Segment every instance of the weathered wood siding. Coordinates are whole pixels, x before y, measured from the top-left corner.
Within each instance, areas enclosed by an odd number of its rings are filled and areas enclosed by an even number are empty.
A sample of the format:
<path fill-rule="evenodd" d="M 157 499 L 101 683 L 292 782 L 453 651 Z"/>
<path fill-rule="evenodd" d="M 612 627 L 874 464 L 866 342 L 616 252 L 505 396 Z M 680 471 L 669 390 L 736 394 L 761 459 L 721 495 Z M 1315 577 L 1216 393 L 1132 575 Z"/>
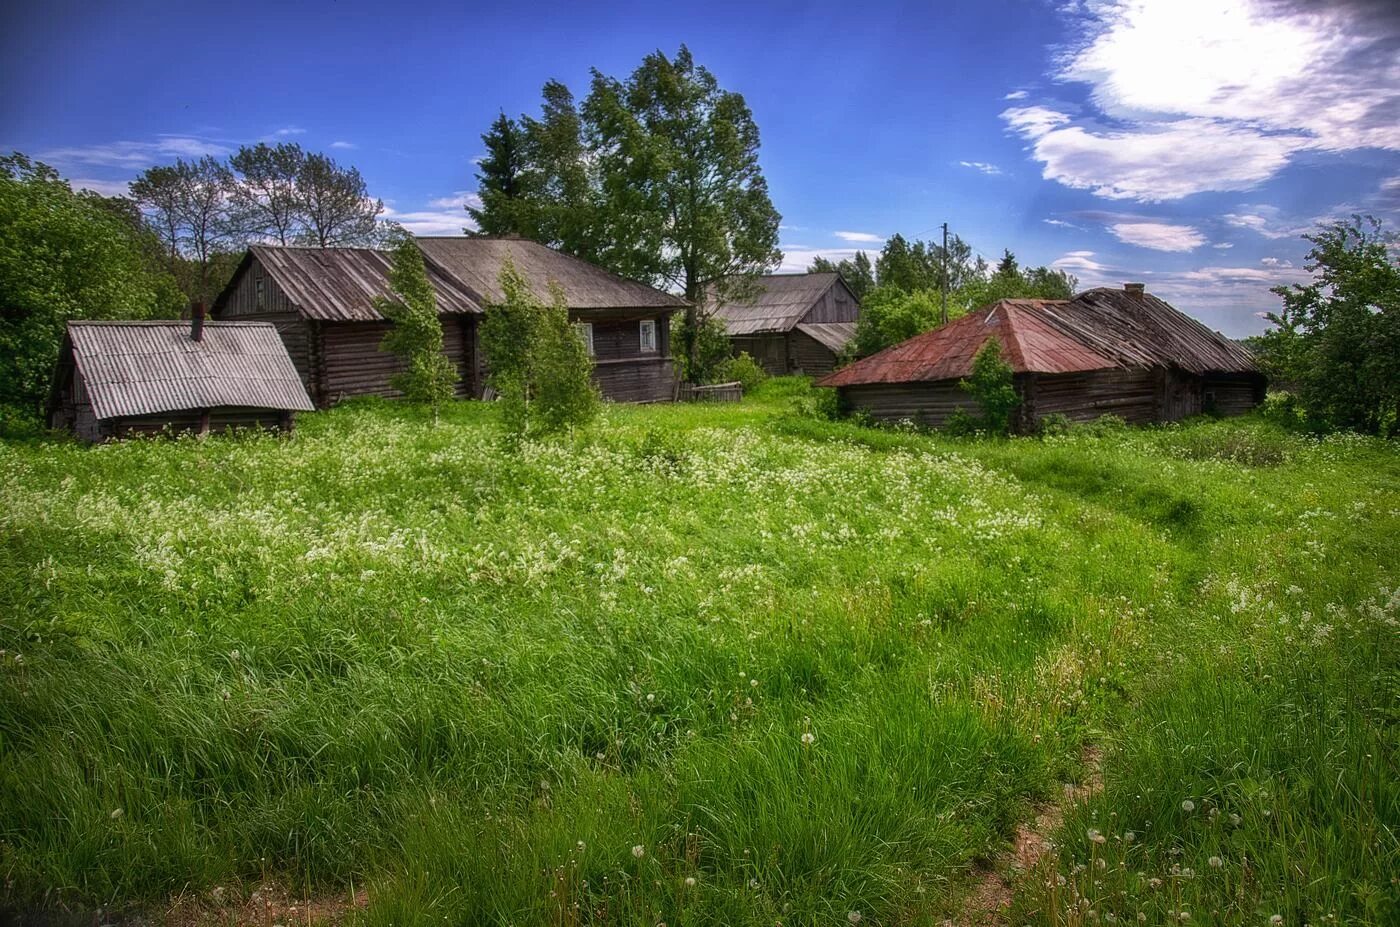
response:
<path fill-rule="evenodd" d="M 800 320 L 803 323 L 848 322 L 858 322 L 860 307 L 854 296 L 846 285 L 838 279 L 836 283 L 827 290 L 820 299 L 816 300 Z"/>
<path fill-rule="evenodd" d="M 794 330 L 787 335 L 793 366 L 793 372 L 809 376 L 823 376 L 835 369 L 836 356 L 830 349 L 803 332 Z"/>
<path fill-rule="evenodd" d="M 381 344 L 392 324 L 386 322 L 322 322 L 315 326 L 316 347 L 312 367 L 312 398 L 320 406 L 330 405 L 354 396 L 371 395 L 385 397 L 398 397 L 402 394 L 390 385 L 390 378 L 405 368 L 403 362 L 390 352 L 381 350 Z M 454 394 L 460 398 L 470 396 L 474 378 L 475 347 L 473 326 L 467 318 L 443 318 L 444 352 L 460 373 Z"/>
<path fill-rule="evenodd" d="M 838 392 L 842 409 L 849 412 L 863 411 L 877 421 L 888 422 L 910 421 L 932 427 L 941 427 L 956 409 L 962 409 L 973 415 L 981 413 L 973 398 L 954 381 L 939 381 L 923 383 L 876 384 L 841 387 Z"/>
<path fill-rule="evenodd" d="M 1262 402 L 1267 387 L 1264 377 L 1239 374 L 1206 375 L 1203 381 L 1204 405 L 1205 410 L 1214 414 L 1229 416 L 1245 414 Z"/>
<path fill-rule="evenodd" d="M 1179 370 L 1160 370 L 1156 372 L 1157 379 L 1158 398 L 1157 421 L 1178 421 L 1201 413 L 1203 408 L 1203 395 L 1201 378 Z"/>
<path fill-rule="evenodd" d="M 1130 423 L 1144 423 L 1156 420 L 1158 413 L 1158 377 L 1155 371 L 1148 369 L 1132 370 L 1109 370 L 1070 374 L 1028 376 L 1019 386 L 1026 403 L 1024 419 L 1033 425 L 1046 415 L 1057 414 L 1076 422 L 1089 421 L 1111 413 Z"/>
<path fill-rule="evenodd" d="M 676 376 L 674 364 L 669 356 L 652 355 L 648 357 L 595 362 L 593 378 L 604 398 L 616 402 L 669 402 L 675 398 Z"/>
<path fill-rule="evenodd" d="M 771 376 L 782 376 L 789 373 L 788 352 L 788 343 L 784 334 L 770 333 L 757 335 L 737 336 L 730 338 L 732 350 L 735 356 L 742 352 L 747 353 Z"/>
<path fill-rule="evenodd" d="M 70 431 L 82 440 L 93 442 L 101 440 L 104 436 L 102 423 L 96 418 L 81 375 L 71 363 L 65 363 L 59 374 L 61 380 L 58 400 L 50 414 L 49 427 L 58 430 Z"/>
<path fill-rule="evenodd" d="M 271 315 L 296 315 L 299 311 L 284 291 L 256 258 L 250 262 L 246 272 L 242 274 L 233 291 L 222 307 L 218 318 L 232 320 L 254 317 L 261 318 Z"/>

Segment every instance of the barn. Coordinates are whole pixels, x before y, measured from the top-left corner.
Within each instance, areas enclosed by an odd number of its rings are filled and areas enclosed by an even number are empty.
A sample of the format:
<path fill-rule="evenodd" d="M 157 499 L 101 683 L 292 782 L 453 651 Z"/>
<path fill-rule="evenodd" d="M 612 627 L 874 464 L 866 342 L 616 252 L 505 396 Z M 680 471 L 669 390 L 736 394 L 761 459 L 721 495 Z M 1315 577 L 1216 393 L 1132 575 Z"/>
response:
<path fill-rule="evenodd" d="M 47 411 L 49 427 L 70 432 L 87 441 L 167 431 L 218 432 L 232 428 L 257 427 L 291 430 L 295 413 L 314 409 L 274 325 L 254 322 L 205 322 L 200 312 L 193 321 L 74 321 L 67 324 Z"/>
<path fill-rule="evenodd" d="M 830 373 L 854 336 L 860 312 L 859 300 L 837 273 L 768 274 L 751 279 L 727 281 L 734 293 L 719 298 L 720 287 L 711 287 L 709 300 L 715 316 L 724 322 L 734 353 L 746 352 L 771 375 L 802 374 L 817 376 Z"/>
<path fill-rule="evenodd" d="M 540 301 L 551 302 L 551 284 L 558 284 L 571 317 L 588 345 L 594 360 L 593 379 L 606 399 L 621 402 L 671 401 L 676 394 L 676 370 L 671 356 L 671 314 L 687 305 L 680 297 L 618 275 L 590 263 L 526 239 L 477 236 L 418 237 L 417 241 L 427 260 L 454 277 L 479 304 L 486 307 L 501 300 L 499 277 L 508 259 Z"/>
<path fill-rule="evenodd" d="M 617 401 L 656 401 L 674 398 L 675 374 L 670 355 L 670 314 L 685 305 L 681 299 L 528 240 L 455 237 L 418 237 L 444 329 L 444 352 L 459 369 L 458 396 L 480 397 L 485 386 L 478 331 L 485 308 L 500 300 L 498 277 L 508 257 L 538 297 L 549 301 L 551 282 L 562 288 L 570 315 L 589 344 L 595 360 L 594 377 L 605 398 Z M 389 380 L 401 367 L 401 360 L 379 348 L 391 324 L 374 309 L 374 298 L 389 295 L 390 252 L 372 249 L 259 246 L 251 247 L 214 305 L 215 318 L 264 320 L 275 324 L 314 402 L 323 407 L 356 395 L 398 396 Z"/>
<path fill-rule="evenodd" d="M 1002 300 L 855 363 L 823 379 L 818 385 L 837 388 L 842 408 L 862 411 L 881 421 L 908 420 L 935 427 L 944 424 L 957 408 L 978 415 L 976 404 L 959 382 L 971 373 L 973 358 L 988 340 L 995 337 L 1013 370 L 1015 387 L 1022 400 L 1017 416 L 1017 430 L 1034 432 L 1045 415 L 1060 415 L 1072 421 L 1087 421 L 1110 413 L 1132 423 L 1173 421 L 1204 412 L 1228 415 L 1244 413 L 1262 401 L 1267 382 L 1246 350 L 1132 283 L 1121 289 L 1095 288 L 1067 300 Z"/>

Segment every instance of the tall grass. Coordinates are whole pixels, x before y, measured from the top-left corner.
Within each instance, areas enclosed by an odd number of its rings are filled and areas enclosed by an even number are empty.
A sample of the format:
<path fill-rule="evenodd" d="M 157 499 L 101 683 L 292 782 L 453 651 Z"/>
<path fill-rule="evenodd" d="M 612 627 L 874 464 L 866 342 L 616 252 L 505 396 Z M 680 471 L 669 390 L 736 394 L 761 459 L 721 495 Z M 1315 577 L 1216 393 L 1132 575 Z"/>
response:
<path fill-rule="evenodd" d="M 1261 912 L 1365 922 L 1395 902 L 1395 604 L 1400 458 L 1381 442 L 1294 440 L 1255 422 L 1038 440 L 956 441 L 783 416 L 796 387 L 776 380 L 738 407 L 615 408 L 589 433 L 507 454 L 495 439 L 489 406 L 455 404 L 436 429 L 415 409 L 371 402 L 305 417 L 296 436 L 135 442 L 92 448 L 39 439 L 0 443 L 0 870 L 10 905 L 150 905 L 174 893 L 278 879 L 311 893 L 369 883 L 368 923 L 829 923 L 855 913 L 872 922 L 938 923 L 1035 802 L 1054 796 L 1088 741 L 1108 746 L 1105 793 L 1068 822 L 1058 871 L 1029 879 L 1018 903 L 1027 920 L 1217 911 L 1224 923 L 1255 923 Z M 1117 907 L 1104 907 L 1092 882 L 1090 826 L 1116 839 L 1135 828 Z M 1224 838 L 1236 842 L 1219 880 L 1192 878 L 1168 904 L 1145 883 L 1174 864 L 1204 873 Z"/>

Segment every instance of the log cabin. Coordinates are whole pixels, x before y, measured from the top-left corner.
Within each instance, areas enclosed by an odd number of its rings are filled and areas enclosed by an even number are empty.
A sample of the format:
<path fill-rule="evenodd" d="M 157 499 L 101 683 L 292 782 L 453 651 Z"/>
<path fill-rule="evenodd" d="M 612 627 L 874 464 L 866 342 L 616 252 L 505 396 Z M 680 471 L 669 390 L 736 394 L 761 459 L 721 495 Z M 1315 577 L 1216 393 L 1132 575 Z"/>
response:
<path fill-rule="evenodd" d="M 817 377 L 832 372 L 853 337 L 860 312 L 860 302 L 838 273 L 806 273 L 764 275 L 749 279 L 730 279 L 725 287 L 711 286 L 708 299 L 715 317 L 723 321 L 734 353 L 746 352 L 770 375 L 803 374 Z"/>
<path fill-rule="evenodd" d="M 74 321 L 67 324 L 47 411 L 48 425 L 91 442 L 140 434 L 189 431 L 204 434 L 236 428 L 265 428 L 291 431 L 296 411 L 311 411 L 314 407 L 274 325 L 255 322 L 205 322 L 200 309 L 192 321 Z"/>
<path fill-rule="evenodd" d="M 1080 423 L 1112 413 L 1130 423 L 1175 421 L 1200 413 L 1235 415 L 1248 411 L 1263 399 L 1267 381 L 1244 348 L 1151 295 L 1139 284 L 1128 284 L 1123 289 L 1095 288 L 1067 300 L 1005 299 L 861 360 L 824 378 L 817 385 L 836 388 L 842 409 L 864 412 L 879 421 L 909 421 L 935 427 L 943 425 L 958 408 L 978 416 L 976 401 L 959 383 L 971 373 L 973 360 L 988 339 L 997 338 L 1021 400 L 1014 425 L 1019 432 L 1034 432 L 1046 416 L 1057 415 Z"/>
<path fill-rule="evenodd" d="M 535 297 L 547 304 L 552 300 L 551 285 L 560 287 L 571 319 L 575 324 L 594 358 L 593 378 L 605 399 L 620 402 L 672 401 L 677 393 L 676 369 L 672 359 L 670 322 L 674 312 L 687 306 L 681 298 L 639 282 L 630 280 L 583 260 L 526 239 L 477 236 L 435 236 L 416 239 L 427 260 L 458 280 L 479 305 L 486 307 L 503 299 L 498 280 L 507 258 L 524 279 Z"/>
<path fill-rule="evenodd" d="M 606 400 L 640 402 L 671 400 L 675 394 L 675 372 L 670 353 L 670 316 L 686 304 L 678 298 L 529 240 L 479 237 L 417 237 L 444 329 L 444 352 L 459 370 L 458 396 L 478 398 L 483 394 L 485 374 L 479 347 L 479 325 L 485 310 L 500 299 L 499 275 L 508 257 L 536 297 L 549 302 L 552 283 L 561 287 L 570 315 L 595 358 L 594 378 Z M 313 400 L 321 408 L 358 395 L 398 396 L 389 381 L 402 362 L 379 347 L 391 324 L 374 309 L 375 298 L 392 295 L 389 283 L 390 253 L 373 249 L 276 247 L 252 246 L 213 306 L 216 319 L 260 319 L 276 324 Z"/>

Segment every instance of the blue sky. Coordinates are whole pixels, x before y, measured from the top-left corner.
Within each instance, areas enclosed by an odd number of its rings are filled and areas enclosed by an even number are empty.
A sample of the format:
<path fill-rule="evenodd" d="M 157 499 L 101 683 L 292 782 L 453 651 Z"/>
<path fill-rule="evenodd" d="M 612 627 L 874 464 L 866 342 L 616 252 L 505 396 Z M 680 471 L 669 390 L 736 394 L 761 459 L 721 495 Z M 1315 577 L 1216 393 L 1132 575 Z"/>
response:
<path fill-rule="evenodd" d="M 1042 0 L 963 3 L 617 3 L 392 5 L 380 3 L 8 3 L 0 22 L 0 145 L 50 162 L 78 184 L 113 193 L 145 166 L 262 140 L 293 140 L 358 166 L 393 217 L 422 234 L 459 232 L 484 129 L 497 112 L 535 112 L 541 83 L 553 77 L 586 94 L 590 66 L 623 77 L 649 51 L 687 45 L 727 88 L 744 93 L 762 130 L 762 163 L 783 222 L 784 269 L 802 269 L 815 253 L 841 258 L 897 232 L 932 237 L 943 220 L 992 260 L 1010 246 L 1024 262 L 1063 266 L 1088 286 L 1136 280 L 1231 336 L 1263 330 L 1258 313 L 1277 305 L 1268 286 L 1306 279 L 1300 232 L 1327 218 L 1361 210 L 1400 222 L 1400 4 L 1390 0 Z"/>

